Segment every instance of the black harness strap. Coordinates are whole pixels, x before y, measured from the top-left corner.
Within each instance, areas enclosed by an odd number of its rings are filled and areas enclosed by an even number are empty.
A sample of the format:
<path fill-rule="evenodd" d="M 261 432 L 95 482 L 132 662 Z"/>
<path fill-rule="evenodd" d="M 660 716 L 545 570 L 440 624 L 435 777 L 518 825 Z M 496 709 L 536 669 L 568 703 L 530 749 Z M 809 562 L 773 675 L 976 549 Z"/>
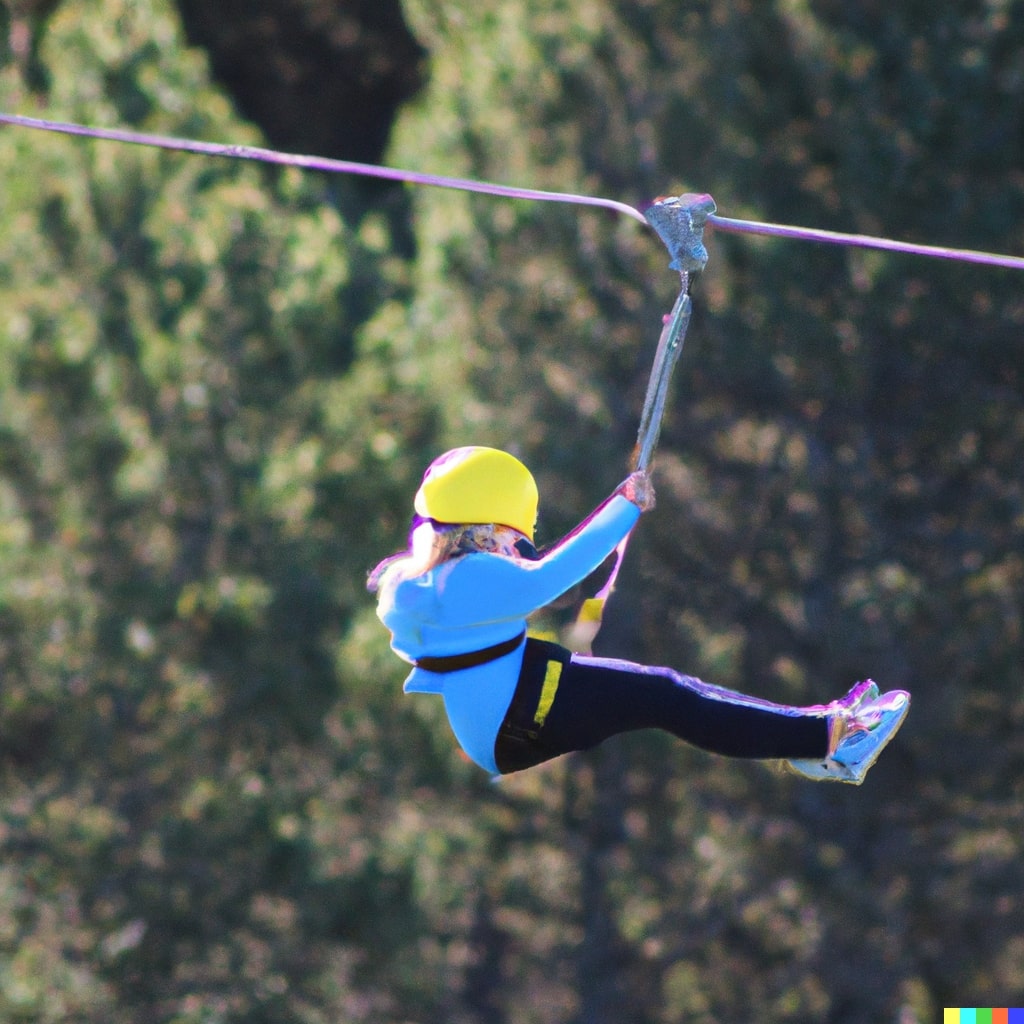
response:
<path fill-rule="evenodd" d="M 432 657 L 426 656 L 414 660 L 414 666 L 435 673 L 446 673 L 481 666 L 509 654 L 521 645 L 526 635 L 525 631 L 510 639 L 480 650 L 456 655 Z"/>

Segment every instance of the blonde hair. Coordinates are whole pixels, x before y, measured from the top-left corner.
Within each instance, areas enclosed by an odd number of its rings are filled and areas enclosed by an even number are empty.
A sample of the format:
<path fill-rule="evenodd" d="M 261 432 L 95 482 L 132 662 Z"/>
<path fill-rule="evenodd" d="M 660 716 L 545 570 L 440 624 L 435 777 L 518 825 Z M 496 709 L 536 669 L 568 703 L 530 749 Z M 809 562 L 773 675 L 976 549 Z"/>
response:
<path fill-rule="evenodd" d="M 429 519 L 415 523 L 411 531 L 408 548 L 382 561 L 368 574 L 367 589 L 372 593 L 377 592 L 385 574 L 393 569 L 404 579 L 414 578 L 457 556 L 475 552 L 492 552 L 515 558 L 523 557 L 515 545 L 526 536 L 511 527 L 495 524 L 441 524 Z"/>

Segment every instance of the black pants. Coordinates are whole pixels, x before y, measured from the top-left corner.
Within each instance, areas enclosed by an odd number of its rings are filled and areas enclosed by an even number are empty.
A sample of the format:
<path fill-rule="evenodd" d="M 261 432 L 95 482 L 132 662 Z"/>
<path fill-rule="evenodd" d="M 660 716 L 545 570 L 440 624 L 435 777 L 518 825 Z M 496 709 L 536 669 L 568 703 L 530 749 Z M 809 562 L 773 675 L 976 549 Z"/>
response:
<path fill-rule="evenodd" d="M 559 645 L 530 638 L 527 642 L 519 683 L 495 744 L 496 762 L 502 775 L 521 770 L 572 751 L 588 749 L 619 733 L 650 728 L 663 730 L 702 749 L 726 756 L 759 759 L 808 759 L 825 757 L 828 746 L 828 719 L 820 708 L 804 709 L 775 704 L 707 684 L 667 668 L 654 668 L 623 661 L 574 655 Z"/>

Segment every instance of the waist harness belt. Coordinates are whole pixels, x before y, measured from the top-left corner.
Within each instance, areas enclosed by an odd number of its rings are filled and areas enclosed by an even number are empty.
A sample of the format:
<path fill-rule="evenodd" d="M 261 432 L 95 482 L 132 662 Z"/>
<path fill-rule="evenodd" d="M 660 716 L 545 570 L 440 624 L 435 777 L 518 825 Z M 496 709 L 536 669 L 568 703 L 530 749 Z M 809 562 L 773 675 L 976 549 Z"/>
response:
<path fill-rule="evenodd" d="M 510 653 L 520 646 L 526 635 L 524 631 L 511 639 L 477 651 L 456 655 L 432 657 L 428 656 L 415 659 L 413 663 L 416 667 L 435 673 L 446 673 L 476 667 L 498 659 Z"/>

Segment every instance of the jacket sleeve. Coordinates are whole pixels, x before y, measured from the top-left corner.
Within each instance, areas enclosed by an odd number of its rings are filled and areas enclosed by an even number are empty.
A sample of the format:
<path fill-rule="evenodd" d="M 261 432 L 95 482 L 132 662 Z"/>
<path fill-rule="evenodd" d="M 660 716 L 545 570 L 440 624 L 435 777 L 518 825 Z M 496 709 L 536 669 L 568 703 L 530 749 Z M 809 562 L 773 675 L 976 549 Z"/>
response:
<path fill-rule="evenodd" d="M 525 617 L 554 600 L 596 569 L 628 533 L 640 515 L 640 509 L 621 494 L 615 493 L 573 531 L 536 561 L 523 561 L 487 553 L 470 554 L 452 563 L 448 573 L 441 572 L 435 583 L 445 619 L 451 624 L 475 622 L 480 623 Z"/>

